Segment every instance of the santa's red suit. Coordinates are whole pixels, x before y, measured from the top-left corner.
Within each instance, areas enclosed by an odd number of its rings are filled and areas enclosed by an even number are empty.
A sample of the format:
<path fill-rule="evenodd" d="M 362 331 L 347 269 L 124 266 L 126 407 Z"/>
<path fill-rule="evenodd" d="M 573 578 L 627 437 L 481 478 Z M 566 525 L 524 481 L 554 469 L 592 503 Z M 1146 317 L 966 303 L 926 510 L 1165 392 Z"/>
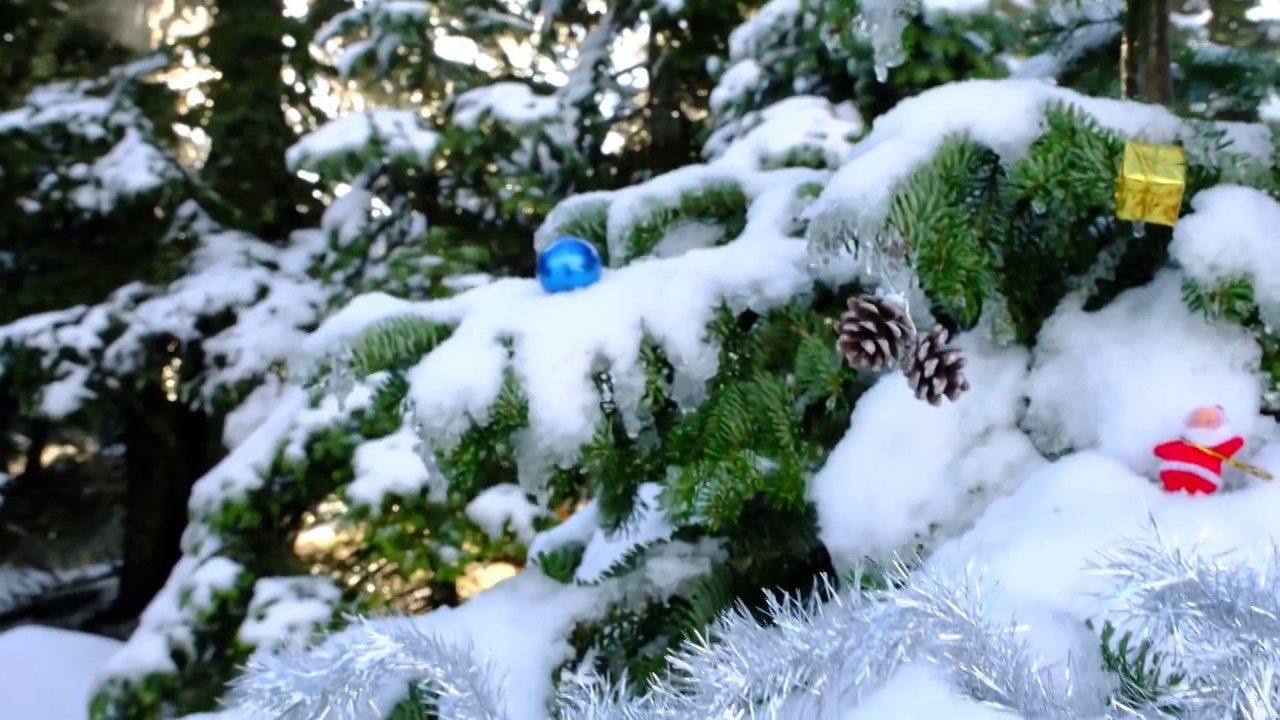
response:
<path fill-rule="evenodd" d="M 1243 448 L 1246 440 L 1233 432 L 1226 424 L 1216 428 L 1205 428 L 1189 427 L 1184 430 L 1182 438 L 1161 444 L 1154 448 L 1154 454 L 1161 460 L 1158 471 L 1160 479 L 1166 491 L 1213 494 L 1221 486 L 1223 460 L 1197 447 L 1208 448 L 1221 457 L 1231 458 Z"/>

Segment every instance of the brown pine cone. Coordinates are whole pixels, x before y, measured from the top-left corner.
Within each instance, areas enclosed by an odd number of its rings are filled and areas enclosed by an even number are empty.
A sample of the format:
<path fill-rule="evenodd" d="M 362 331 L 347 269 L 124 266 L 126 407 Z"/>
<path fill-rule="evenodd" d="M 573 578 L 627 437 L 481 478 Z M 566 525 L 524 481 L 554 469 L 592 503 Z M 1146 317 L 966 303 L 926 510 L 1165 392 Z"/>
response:
<path fill-rule="evenodd" d="M 916 397 L 936 406 L 940 404 L 943 397 L 953 401 L 970 388 L 963 371 L 966 359 L 960 350 L 948 346 L 949 332 L 941 326 L 936 326 L 929 332 L 919 337 L 916 346 L 904 359 L 902 369 Z"/>
<path fill-rule="evenodd" d="M 838 335 L 837 346 L 851 368 L 866 370 L 883 370 L 900 361 L 909 351 L 915 340 L 915 327 L 905 309 L 897 303 L 889 299 L 872 294 L 848 299 L 848 311 L 843 313 L 836 327 Z"/>

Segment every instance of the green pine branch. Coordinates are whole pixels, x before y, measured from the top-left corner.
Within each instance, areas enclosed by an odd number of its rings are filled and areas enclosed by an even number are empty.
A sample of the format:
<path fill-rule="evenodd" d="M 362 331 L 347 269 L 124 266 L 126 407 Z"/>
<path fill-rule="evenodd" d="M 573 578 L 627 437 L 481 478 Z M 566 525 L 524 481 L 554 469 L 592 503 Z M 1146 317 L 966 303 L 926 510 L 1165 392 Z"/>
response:
<path fill-rule="evenodd" d="M 563 584 L 567 584 L 573 582 L 577 570 L 585 553 L 585 545 L 578 543 L 570 543 L 536 555 L 532 560 L 544 575 Z"/>
<path fill-rule="evenodd" d="M 343 369 L 361 378 L 383 371 L 403 368 L 414 363 L 448 338 L 452 331 L 447 327 L 415 315 L 402 315 L 380 321 L 367 328 L 346 344 L 343 354 Z"/>
<path fill-rule="evenodd" d="M 1164 671 L 1165 656 L 1154 649 L 1150 641 L 1143 639 L 1135 645 L 1132 633 L 1127 632 L 1117 638 L 1117 629 L 1110 621 L 1106 621 L 1099 634 L 1104 671 L 1117 676 L 1118 683 L 1114 701 L 1123 707 L 1153 708 L 1167 716 L 1179 717 L 1176 708 L 1161 703 L 1161 698 L 1172 688 L 1184 682 L 1185 678 L 1181 673 Z M 1086 626 L 1091 630 L 1097 631 L 1092 621 L 1086 621 Z"/>
<path fill-rule="evenodd" d="M 652 253 L 672 229 L 683 223 L 702 223 L 718 225 L 723 231 L 721 242 L 726 242 L 737 237 L 745 227 L 749 201 L 741 185 L 735 182 L 722 180 L 709 183 L 695 190 L 681 193 L 674 203 L 666 199 L 650 199 L 643 218 L 629 232 L 627 238 L 628 253 L 617 261 L 623 264 Z"/>

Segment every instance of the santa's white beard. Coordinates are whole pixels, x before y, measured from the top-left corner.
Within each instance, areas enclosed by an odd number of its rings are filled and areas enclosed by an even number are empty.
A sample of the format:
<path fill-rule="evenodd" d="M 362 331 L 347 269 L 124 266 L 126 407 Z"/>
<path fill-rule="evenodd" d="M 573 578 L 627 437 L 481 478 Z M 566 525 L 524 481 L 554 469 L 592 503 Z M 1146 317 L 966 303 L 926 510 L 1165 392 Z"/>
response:
<path fill-rule="evenodd" d="M 1237 436 L 1230 426 L 1224 425 L 1216 429 L 1198 428 L 1186 428 L 1182 435 L 1183 439 L 1193 444 L 1211 448 L 1227 441 Z"/>

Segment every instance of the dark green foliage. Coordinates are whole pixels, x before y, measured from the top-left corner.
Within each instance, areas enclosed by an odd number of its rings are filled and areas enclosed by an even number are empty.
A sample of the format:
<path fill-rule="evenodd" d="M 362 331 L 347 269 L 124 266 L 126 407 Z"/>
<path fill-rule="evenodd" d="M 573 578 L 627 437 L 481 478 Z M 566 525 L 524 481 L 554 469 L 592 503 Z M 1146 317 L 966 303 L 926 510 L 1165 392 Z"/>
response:
<path fill-rule="evenodd" d="M 1195 3 L 1174 4 L 1174 11 L 1193 15 L 1207 9 L 1212 14 L 1205 28 L 1196 23 L 1175 23 L 1171 33 L 1175 110 L 1207 119 L 1256 122 L 1260 105 L 1276 82 L 1280 67 L 1268 52 L 1266 21 L 1254 22 L 1242 16 L 1248 4 L 1225 0 L 1211 0 L 1207 5 Z M 1092 7 L 1087 15 L 1065 23 L 1052 11 L 1038 10 L 1024 18 L 1020 48 L 1027 56 L 1045 52 L 1054 56 L 1058 71 L 1055 77 L 1060 84 L 1091 96 L 1120 97 L 1122 89 L 1117 68 L 1122 49 L 1121 16 L 1124 7 L 1118 3 L 1110 16 L 1099 13 L 1101 6 Z"/>
<path fill-rule="evenodd" d="M 1134 645 L 1132 633 L 1127 632 L 1116 639 L 1117 629 L 1110 621 L 1105 621 L 1099 634 L 1104 670 L 1118 677 L 1118 687 L 1114 700 L 1119 706 L 1153 708 L 1172 717 L 1179 717 L 1176 707 L 1159 705 L 1163 692 L 1182 683 L 1185 678 L 1181 673 L 1166 672 L 1163 654 L 1153 650 L 1151 643 L 1145 639 Z M 1086 621 L 1087 628 L 1097 631 L 1094 624 L 1090 621 Z"/>
<path fill-rule="evenodd" d="M 1270 323 L 1263 319 L 1261 309 L 1256 302 L 1252 285 L 1244 279 L 1229 280 L 1208 289 L 1192 279 L 1183 282 L 1183 297 L 1189 308 L 1211 319 L 1222 319 L 1241 326 L 1248 330 L 1256 339 L 1262 354 L 1261 369 L 1269 380 L 1269 391 L 1280 390 L 1280 337 Z"/>
<path fill-rule="evenodd" d="M 702 578 L 684 594 L 672 598 L 668 601 L 652 603 L 637 611 L 613 609 L 597 622 L 579 626 L 574 633 L 573 641 L 581 656 L 589 651 L 595 656 L 595 668 L 613 681 L 627 680 L 630 690 L 642 692 L 652 676 L 665 671 L 668 654 L 686 640 L 701 632 L 722 613 L 730 608 L 734 600 L 730 573 L 722 568 Z"/>
<path fill-rule="evenodd" d="M 518 482 L 515 449 L 516 434 L 528 425 L 528 403 L 512 371 L 508 369 L 499 395 L 489 410 L 489 416 L 484 424 L 477 423 L 468 428 L 454 447 L 443 454 L 439 461 L 441 469 L 449 479 L 449 494 L 456 502 L 464 504 L 485 488 L 501 482 Z"/>
<path fill-rule="evenodd" d="M 103 193 L 103 207 L 76 201 L 86 184 L 83 165 L 93 163 L 133 132 L 139 140 L 161 149 L 168 138 L 142 114 L 145 107 L 173 100 L 171 94 L 142 78 L 142 64 L 119 67 L 92 81 L 67 81 L 52 94 L 58 101 L 103 99 L 113 108 L 100 132 L 81 132 L 70 122 L 52 122 L 32 127 L 18 122 L 0 129 L 0 202 L 0 291 L 7 300 L 0 312 L 0 323 L 43 311 L 99 302 L 119 287 L 131 281 L 161 282 L 171 278 L 184 254 L 193 247 L 188 238 L 168 232 L 179 205 L 200 190 L 177 169 L 176 159 L 166 182 L 138 194 Z M 34 102 L 36 95 L 26 98 L 26 108 Z"/>
<path fill-rule="evenodd" d="M 376 373 L 394 369 L 403 369 L 449 337 L 451 328 L 414 315 L 405 315 L 388 318 L 369 327 L 346 345 L 346 354 L 342 359 L 345 369 L 360 377 L 367 377 Z"/>
<path fill-rule="evenodd" d="M 817 95 L 836 103 L 851 101 L 865 118 L 873 118 L 923 90 L 959 79 L 1002 77 L 1006 72 L 1000 61 L 1000 52 L 1011 45 L 1017 33 L 1012 20 L 1001 14 L 950 15 L 935 13 L 929 19 L 913 17 L 901 38 L 909 62 L 891 70 L 888 83 L 876 79 L 872 49 L 865 34 L 856 27 L 860 10 L 858 0 L 803 0 L 793 12 L 778 12 L 778 6 L 772 8 L 773 26 L 758 35 L 748 54 L 765 73 L 744 97 L 732 99 L 716 113 L 715 124 L 720 128 L 781 100 L 799 94 Z M 791 157 L 788 164 L 812 166 L 812 161 Z"/>
<path fill-rule="evenodd" d="M 639 609 L 612 608 L 601 620 L 579 626 L 572 637 L 580 659 L 589 651 L 595 661 L 595 667 L 616 682 L 625 679 L 632 689 L 642 692 L 651 676 L 667 671 L 668 655 L 686 640 L 706 631 L 713 621 L 736 604 L 754 615 L 762 623 L 768 623 L 767 607 L 769 592 L 781 592 L 804 598 L 822 598 L 827 589 L 822 583 L 815 584 L 814 578 L 831 575 L 833 570 L 825 549 L 818 540 L 811 512 L 788 513 L 771 508 L 766 499 L 760 498 L 747 507 L 737 526 L 725 533 L 727 560 L 676 596 L 664 602 L 652 602 Z M 626 576 L 627 571 L 641 567 L 648 554 L 661 551 L 669 540 L 636 547 L 607 570 L 602 580 Z M 701 531 L 687 529 L 676 535 L 688 541 L 695 540 Z"/>
<path fill-rule="evenodd" d="M 606 197 L 597 195 L 586 198 L 574 198 L 564 203 L 572 206 L 573 212 L 561 223 L 554 226 L 554 234 L 561 237 L 568 236 L 577 237 L 590 241 L 599 250 L 603 262 L 606 266 L 617 267 L 624 263 L 613 261 L 609 254 L 607 239 L 607 228 L 609 201 Z M 554 216 L 547 221 L 551 223 L 555 221 Z"/>
<path fill-rule="evenodd" d="M 30 0 L 0 0 L 0 28 L 4 28 L 3 40 L 0 44 L 0 111 L 15 107 L 26 93 L 37 85 L 54 80 L 86 76 L 129 60 L 134 53 L 132 48 L 108 31 L 112 7 L 82 2 L 37 2 Z"/>
<path fill-rule="evenodd" d="M 1122 145 L 1077 111 L 1055 106 L 1046 113 L 1046 132 L 1032 144 L 1025 158 L 1009 170 L 994 152 L 959 137 L 941 149 L 935 160 L 911 176 L 896 196 L 888 223 L 912 244 L 910 250 L 923 283 L 936 307 L 962 327 L 970 326 L 983 310 L 983 299 L 1002 295 L 1018 340 L 1026 343 L 1057 305 L 1072 280 L 1094 264 L 1099 252 L 1114 236 L 1098 234 L 1097 219 L 1113 212 L 1115 162 Z"/>
<path fill-rule="evenodd" d="M 90 720 L 153 720 L 158 717 L 181 716 L 202 711 L 214 705 L 225 690 L 226 666 L 242 663 L 248 655 L 246 648 L 232 647 L 221 653 L 222 638 L 235 635 L 244 617 L 244 612 L 252 593 L 253 576 L 242 572 L 235 586 L 214 596 L 212 604 L 200 614 L 200 623 L 191 639 L 194 652 L 180 650 L 171 656 L 178 668 L 176 675 L 151 675 L 138 682 L 113 680 L 92 698 L 89 709 Z"/>
<path fill-rule="evenodd" d="M 403 421 L 406 401 L 410 386 L 402 372 L 390 372 L 375 392 L 371 400 L 369 409 L 365 412 L 360 413 L 360 435 L 366 438 L 376 438 L 385 436 L 399 429 Z"/>
<path fill-rule="evenodd" d="M 1009 166 L 990 149 L 958 136 L 944 144 L 932 161 L 913 172 L 897 189 L 883 237 L 907 238 L 905 249 L 937 311 L 947 321 L 963 328 L 972 325 L 994 297 L 1000 299 L 1015 341 L 1029 343 L 1067 292 L 1088 287 L 1092 306 L 1097 307 L 1124 290 L 1145 283 L 1166 263 L 1170 231 L 1161 227 L 1141 227 L 1114 220 L 1116 174 L 1124 142 L 1079 111 L 1065 106 L 1050 106 L 1045 114 L 1045 129 L 1019 161 Z M 1190 163 L 1185 198 L 1228 178 L 1256 174 L 1250 163 L 1230 150 L 1220 130 L 1204 127 L 1197 134 L 1195 151 L 1188 150 Z M 1100 257 L 1113 256 L 1115 266 L 1099 272 Z"/>
<path fill-rule="evenodd" d="M 423 692 L 417 684 L 410 684 L 406 697 L 395 706 L 385 720 L 437 720 L 427 693 Z"/>
<path fill-rule="evenodd" d="M 577 543 L 570 543 L 536 555 L 532 560 L 544 575 L 552 579 L 565 584 L 571 583 L 585 553 L 585 546 Z"/>
<path fill-rule="evenodd" d="M 286 72 L 299 72 L 304 77 L 318 69 L 308 54 L 312 31 L 302 19 L 286 16 L 282 0 L 242 0 L 217 5 L 210 28 L 192 43 L 218 71 L 218 81 L 205 88 L 210 101 L 196 106 L 188 121 L 208 132 L 212 147 L 202 174 L 220 201 L 215 207 L 222 221 L 232 227 L 243 228 L 268 241 L 286 241 L 290 232 L 317 218 L 319 207 L 311 189 L 286 166 L 286 152 L 297 139 L 297 132 L 286 119 L 286 108 L 304 117 L 311 116 L 308 84 L 282 82 Z"/>

